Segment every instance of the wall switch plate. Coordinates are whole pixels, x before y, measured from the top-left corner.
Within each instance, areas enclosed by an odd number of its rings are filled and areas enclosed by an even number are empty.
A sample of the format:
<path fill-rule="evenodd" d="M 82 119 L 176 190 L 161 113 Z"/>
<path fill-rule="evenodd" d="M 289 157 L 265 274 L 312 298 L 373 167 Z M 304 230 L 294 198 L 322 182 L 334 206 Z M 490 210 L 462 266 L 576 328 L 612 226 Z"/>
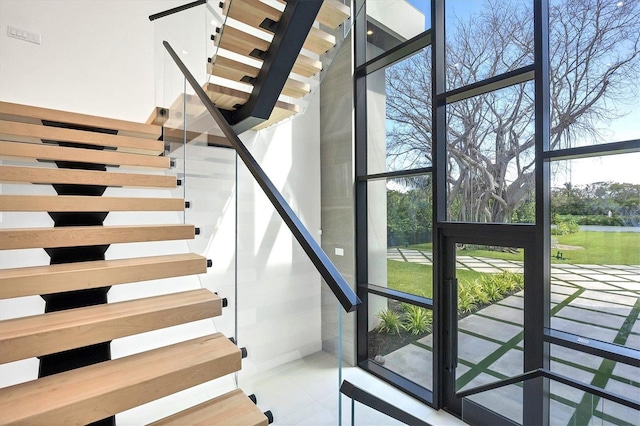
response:
<path fill-rule="evenodd" d="M 41 35 L 38 33 L 13 27 L 11 26 L 7 26 L 7 34 L 9 37 L 18 39 L 36 44 L 41 44 Z"/>
<path fill-rule="evenodd" d="M 340 256 L 344 256 L 344 249 L 342 248 L 335 248 L 335 255 Z"/>

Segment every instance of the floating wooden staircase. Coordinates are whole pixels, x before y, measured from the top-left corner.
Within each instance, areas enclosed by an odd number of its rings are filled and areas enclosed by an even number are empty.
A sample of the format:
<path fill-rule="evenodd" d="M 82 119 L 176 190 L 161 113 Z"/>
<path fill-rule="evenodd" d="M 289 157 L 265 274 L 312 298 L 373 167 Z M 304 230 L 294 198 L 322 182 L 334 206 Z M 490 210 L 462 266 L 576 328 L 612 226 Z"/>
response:
<path fill-rule="evenodd" d="M 181 183 L 172 176 L 107 170 L 107 166 L 163 169 L 171 166 L 170 158 L 163 155 L 162 129 L 156 125 L 142 124 L 15 104 L 0 102 L 0 156 L 18 164 L 0 164 L 0 182 L 10 185 L 53 185 L 58 195 L 0 194 L 0 212 L 25 212 L 23 222 L 29 222 L 29 212 L 49 212 L 55 227 L 0 228 L 0 250 L 45 249 L 51 258 L 49 265 L 0 269 L 0 300 L 39 295 L 46 301 L 45 313 L 0 321 L 0 360 L 2 364 L 35 357 L 40 359 L 39 379 L 0 388 L 0 424 L 114 424 L 117 413 L 237 371 L 246 352 L 220 332 L 116 359 L 111 359 L 109 346 L 111 340 L 222 315 L 225 300 L 205 288 L 113 303 L 106 303 L 110 286 L 205 273 L 211 261 L 199 255 L 188 253 L 106 260 L 104 255 L 110 244 L 193 239 L 199 232 L 192 224 L 150 224 L 142 226 L 103 226 L 103 220 L 111 211 L 181 211 L 186 207 L 183 199 L 139 197 L 101 197 L 107 187 L 171 189 Z M 249 397 L 236 390 L 162 420 L 157 424 L 190 424 L 265 425 L 269 423 L 270 413 L 263 414 Z M 31 166 L 19 164 L 31 160 Z"/>
<path fill-rule="evenodd" d="M 266 55 L 283 14 L 284 7 L 278 8 L 259 0 L 225 0 L 220 3 L 226 21 L 211 37 L 217 49 L 216 55 L 209 60 L 208 73 L 218 78 L 214 83 L 205 85 L 206 92 L 221 110 L 233 111 L 248 102 L 255 82 L 261 70 Z M 336 37 L 330 33 L 350 17 L 350 8 L 337 0 L 324 0 L 316 19 L 316 25 L 311 28 L 303 44 L 303 51 L 299 53 L 281 94 L 298 100 L 311 92 L 311 86 L 306 80 L 314 76 L 322 70 L 321 56 L 336 45 Z M 285 99 L 278 101 L 272 114 L 267 120 L 253 129 L 258 130 L 290 117 L 299 112 L 299 106 Z M 281 5 L 286 5 L 285 1 L 278 0 Z"/>

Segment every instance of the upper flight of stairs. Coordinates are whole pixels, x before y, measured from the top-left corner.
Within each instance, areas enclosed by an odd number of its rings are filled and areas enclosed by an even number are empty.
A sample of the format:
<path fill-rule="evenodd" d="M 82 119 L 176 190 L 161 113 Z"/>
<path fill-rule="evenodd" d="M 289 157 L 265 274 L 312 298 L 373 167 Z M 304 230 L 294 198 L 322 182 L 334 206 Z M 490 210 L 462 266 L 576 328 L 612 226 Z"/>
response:
<path fill-rule="evenodd" d="M 223 15 L 227 18 L 222 26 L 216 29 L 216 33 L 211 36 L 217 52 L 209 61 L 208 73 L 218 78 L 212 84 L 208 84 L 203 88 L 218 107 L 223 110 L 232 111 L 248 102 L 256 79 L 259 73 L 283 12 L 286 1 L 278 0 L 281 7 L 277 8 L 259 0 L 225 0 L 220 2 Z M 350 17 L 350 8 L 338 0 L 324 0 L 316 19 L 316 23 L 310 30 L 304 42 L 303 51 L 299 53 L 288 78 L 281 93 L 285 96 L 299 99 L 310 93 L 311 87 L 307 80 L 313 77 L 322 70 L 321 56 L 336 45 L 336 37 L 327 31 L 334 30 Z M 270 117 L 264 122 L 253 128 L 257 130 L 267 127 L 294 115 L 299 112 L 299 106 L 285 99 L 278 101 Z M 252 30 L 246 30 L 247 25 Z"/>
<path fill-rule="evenodd" d="M 137 197 L 101 197 L 106 187 L 172 189 L 180 183 L 174 176 L 144 173 L 144 169 L 161 170 L 171 167 L 170 157 L 165 156 L 161 127 L 21 105 L 0 102 L 0 159 L 11 164 L 0 164 L 0 181 L 5 188 L 28 188 L 28 184 L 53 185 L 58 195 L 15 194 L 14 189 L 0 195 L 0 212 L 23 212 L 20 221 L 29 224 L 31 212 L 49 212 L 55 227 L 0 228 L 0 251 L 44 248 L 51 258 L 51 264 L 0 269 L 0 300 L 39 295 L 47 302 L 43 314 L 0 320 L 0 364 L 37 357 L 41 360 L 39 379 L 0 388 L 0 424 L 113 424 L 117 413 L 240 370 L 245 353 L 220 332 L 111 360 L 109 346 L 111 340 L 222 315 L 226 300 L 208 290 L 200 289 L 107 304 L 107 296 L 110 286 L 205 273 L 212 262 L 201 255 L 189 253 L 105 260 L 105 252 L 111 244 L 194 239 L 198 233 L 193 224 L 161 224 L 104 226 L 102 222 L 111 211 L 184 211 L 184 199 Z M 270 415 L 263 414 L 251 400 L 238 389 L 162 420 L 158 424 L 188 424 L 267 425 Z M 113 171 L 112 166 L 120 168 L 144 168 L 133 172 Z"/>

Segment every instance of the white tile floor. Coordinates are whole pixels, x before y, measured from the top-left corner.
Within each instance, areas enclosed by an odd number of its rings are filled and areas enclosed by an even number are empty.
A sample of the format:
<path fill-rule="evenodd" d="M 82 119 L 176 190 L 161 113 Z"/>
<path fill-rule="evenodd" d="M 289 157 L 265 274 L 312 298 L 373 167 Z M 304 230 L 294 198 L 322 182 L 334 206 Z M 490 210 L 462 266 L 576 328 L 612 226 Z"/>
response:
<path fill-rule="evenodd" d="M 337 359 L 326 352 L 319 352 L 312 355 L 265 372 L 248 377 L 241 372 L 239 378 L 239 385 L 247 394 L 256 393 L 258 405 L 263 411 L 272 410 L 274 417 L 274 425 L 338 425 L 338 392 Z M 433 425 L 464 425 L 460 420 L 444 412 L 435 410 L 411 398 L 380 380 L 355 367 L 343 367 L 343 378 L 416 416 Z M 363 405 L 356 403 L 355 416 L 355 425 L 397 425 L 401 423 Z M 351 425 L 351 400 L 342 396 L 342 425 Z"/>

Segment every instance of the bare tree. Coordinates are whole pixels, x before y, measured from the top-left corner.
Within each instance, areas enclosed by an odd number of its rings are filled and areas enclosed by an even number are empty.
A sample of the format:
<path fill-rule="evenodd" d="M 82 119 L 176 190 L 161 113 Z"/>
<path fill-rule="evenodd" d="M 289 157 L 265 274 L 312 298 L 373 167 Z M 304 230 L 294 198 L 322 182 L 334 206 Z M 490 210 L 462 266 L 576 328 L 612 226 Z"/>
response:
<path fill-rule="evenodd" d="M 613 107 L 637 96 L 640 65 L 640 0 L 552 0 L 550 5 L 551 109 L 551 148 L 567 147 L 579 140 L 583 143 L 598 143 L 606 131 L 600 127 L 629 112 Z M 510 222 L 515 211 L 530 198 L 534 187 L 534 82 L 528 82 L 447 105 L 447 126 L 448 208 L 450 219 L 468 221 Z M 481 12 L 465 19 L 454 18 L 455 26 L 448 22 L 446 51 L 447 89 L 457 88 L 533 63 L 533 13 L 529 2 L 500 2 L 491 0 Z M 387 144 L 392 167 L 418 167 L 430 163 L 432 138 L 431 123 L 431 52 L 427 49 L 386 70 L 388 135 Z"/>

